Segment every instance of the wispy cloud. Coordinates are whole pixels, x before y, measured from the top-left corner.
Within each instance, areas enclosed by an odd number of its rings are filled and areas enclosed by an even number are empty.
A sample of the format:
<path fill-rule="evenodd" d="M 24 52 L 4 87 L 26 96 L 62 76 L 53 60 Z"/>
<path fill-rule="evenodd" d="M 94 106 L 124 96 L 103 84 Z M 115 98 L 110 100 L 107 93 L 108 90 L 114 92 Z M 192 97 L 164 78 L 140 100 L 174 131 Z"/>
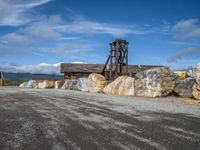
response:
<path fill-rule="evenodd" d="M 70 51 L 71 55 L 67 57 L 78 55 L 77 57 L 81 54 L 87 51 L 94 51 L 96 47 L 94 42 L 84 42 L 85 37 L 90 38 L 97 36 L 105 35 L 109 35 L 115 37 L 121 37 L 125 36 L 129 34 L 136 35 L 142 34 L 146 34 L 149 32 L 145 28 L 133 27 L 129 25 L 114 24 L 102 23 L 88 20 L 80 17 L 74 18 L 70 21 L 67 21 L 59 15 L 53 15 L 48 17 L 43 16 L 43 18 L 33 22 L 27 26 L 19 28 L 18 30 L 14 32 L 8 33 L 0 37 L 1 47 L 4 47 L 0 51 L 8 51 L 6 52 L 0 52 L 6 54 L 16 52 L 20 54 L 20 52 L 24 53 L 39 54 L 44 51 L 50 53 L 54 54 L 57 56 L 63 56 L 66 52 Z M 48 46 L 51 45 L 51 48 Z M 95 44 L 98 45 L 98 43 Z M 15 45 L 15 47 L 12 46 Z"/>
<path fill-rule="evenodd" d="M 2 41 L 7 41 L 4 43 L 13 42 L 11 43 L 24 44 L 28 44 L 30 42 L 30 38 L 26 36 L 15 33 L 8 33 L 10 34 L 6 34 L 6 35 L 1 37 L 0 39 L 4 40 Z"/>
<path fill-rule="evenodd" d="M 4 56 L 9 56 L 15 55 L 15 57 L 22 56 L 26 56 L 32 59 L 40 57 L 50 57 L 48 56 L 65 60 L 76 61 L 86 61 L 90 60 L 90 63 L 96 62 L 96 60 L 105 60 L 104 56 L 100 56 L 96 49 L 100 49 L 98 41 L 92 39 L 96 37 L 111 36 L 109 37 L 118 38 L 125 37 L 128 35 L 141 35 L 150 33 L 152 30 L 145 26 L 141 26 L 125 24 L 121 24 L 102 22 L 97 21 L 93 20 L 89 20 L 73 12 L 73 14 L 69 13 L 68 18 L 64 18 L 60 15 L 45 16 L 36 14 L 36 16 L 32 17 L 28 16 L 34 7 L 41 6 L 53 0 L 34 0 L 26 1 L 22 0 L 12 1 L 12 0 L 5 2 L 2 0 L 0 0 L 0 5 L 1 3 L 6 7 L 0 6 L 0 25 L 22 25 L 25 23 L 30 22 L 23 26 L 18 26 L 14 32 L 7 33 L 1 36 L 0 37 L 0 54 Z M 24 66 L 18 66 L 8 65 L 2 69 L 4 69 L 7 71 L 12 71 L 12 70 L 21 72 L 26 71 L 33 73 L 39 72 L 46 73 L 44 72 L 54 73 L 44 69 L 42 65 Z M 56 67 L 51 67 L 50 66 L 51 70 Z M 89 40 L 86 40 L 86 36 Z M 8 11 L 10 8 L 11 12 Z M 40 68 L 39 70 L 36 68 Z M 1 11 L 3 14 L 2 16 Z"/>
<path fill-rule="evenodd" d="M 25 45 L 23 44 L 30 44 L 34 42 L 38 42 L 43 39 L 50 40 L 56 40 L 62 37 L 61 33 L 53 28 L 56 26 L 61 24 L 61 19 L 59 15 L 55 15 L 53 16 L 47 17 L 43 17 L 43 19 L 38 21 L 36 21 L 28 26 L 23 28 L 19 28 L 17 31 L 10 33 L 4 35 L 0 37 L 1 42 L 2 41 L 4 41 L 5 44 L 10 44 L 12 43 Z"/>
<path fill-rule="evenodd" d="M 95 35 L 96 34 L 106 34 L 111 35 L 115 37 L 122 37 L 128 34 L 137 34 L 135 35 L 144 34 L 148 32 L 148 31 L 124 25 L 119 25 L 104 23 L 97 22 L 93 21 L 85 20 L 76 20 L 71 23 L 70 23 L 56 27 L 56 29 L 63 31 L 66 33 L 70 33 L 85 34 Z"/>
<path fill-rule="evenodd" d="M 61 16 L 57 15 L 52 15 L 54 16 L 47 17 L 43 17 L 43 18 L 39 20 L 34 22 L 28 26 L 24 28 L 21 28 L 13 33 L 9 33 L 1 37 L 0 38 L 3 41 L 10 42 L 26 43 L 31 41 L 35 41 L 36 39 L 40 40 L 42 39 L 59 41 L 57 40 L 75 40 L 81 38 L 85 36 L 104 35 L 106 34 L 115 37 L 121 37 L 125 36 L 129 34 L 135 35 L 146 34 L 150 32 L 147 29 L 143 28 L 136 27 L 132 27 L 129 25 L 122 25 L 118 24 L 118 25 L 115 24 L 101 23 L 84 19 L 75 19 L 71 22 L 66 22 Z M 24 42 L 23 41 L 24 38 Z"/>
<path fill-rule="evenodd" d="M 200 48 L 187 48 L 187 49 L 180 51 L 174 54 L 167 59 L 168 62 L 170 63 L 177 62 L 177 61 L 189 56 L 191 56 L 197 54 L 199 51 L 200 53 Z"/>
<path fill-rule="evenodd" d="M 53 0 L 31 0 L 27 1 L 21 0 L 0 0 L 0 27 L 1 25 L 8 26 L 16 26 L 24 24 L 34 20 L 35 18 L 32 14 L 31 18 L 30 15 L 31 15 L 29 11 L 30 11 L 34 8 L 45 4 Z"/>
<path fill-rule="evenodd" d="M 77 58 L 80 57 L 84 55 L 90 57 L 89 54 L 92 55 L 94 50 L 96 46 L 95 44 L 89 43 L 87 42 L 89 41 L 75 41 L 73 42 L 74 41 L 70 42 L 63 43 L 59 45 L 52 48 L 51 47 L 51 51 L 55 54 L 57 55 L 55 56 L 66 56 L 70 57 L 70 56 L 74 57 L 76 56 Z"/>
<path fill-rule="evenodd" d="M 178 39 L 183 39 L 181 40 L 189 39 L 200 38 L 200 27 L 199 20 L 195 18 L 192 19 L 182 20 L 178 22 L 172 27 L 172 31 L 175 33 L 175 37 Z"/>

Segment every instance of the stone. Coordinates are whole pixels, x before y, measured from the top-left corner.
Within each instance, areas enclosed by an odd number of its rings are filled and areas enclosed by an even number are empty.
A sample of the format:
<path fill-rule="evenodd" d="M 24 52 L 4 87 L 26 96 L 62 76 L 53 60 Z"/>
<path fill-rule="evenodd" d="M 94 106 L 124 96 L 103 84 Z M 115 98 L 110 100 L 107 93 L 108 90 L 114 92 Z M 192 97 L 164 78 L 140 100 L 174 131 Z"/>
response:
<path fill-rule="evenodd" d="M 36 86 L 36 80 L 29 80 L 29 81 L 27 85 L 28 88 L 35 88 Z"/>
<path fill-rule="evenodd" d="M 54 88 L 54 85 L 55 81 L 47 80 L 42 81 L 44 82 L 39 82 L 38 84 L 38 88 L 42 88 L 40 89 L 47 88 Z"/>
<path fill-rule="evenodd" d="M 64 81 L 63 87 L 62 85 L 62 89 L 70 89 L 71 80 L 67 79 Z"/>
<path fill-rule="evenodd" d="M 49 80 L 44 80 L 43 83 L 44 81 L 45 88 L 54 88 L 55 81 Z"/>
<path fill-rule="evenodd" d="M 126 95 L 133 96 L 135 95 L 134 84 L 135 79 L 131 77 L 125 76 L 121 76 L 119 77 L 111 83 L 106 86 L 103 91 L 104 93 L 114 95 Z"/>
<path fill-rule="evenodd" d="M 35 80 L 35 87 L 33 88 L 37 88 L 36 89 L 40 87 L 38 86 L 41 86 L 43 82 L 42 80 Z"/>
<path fill-rule="evenodd" d="M 94 73 L 93 73 L 89 75 L 88 80 L 88 86 L 89 92 L 96 93 L 102 93 L 105 86 L 106 86 L 107 82 L 105 78 L 105 77 L 100 74 Z"/>
<path fill-rule="evenodd" d="M 71 80 L 71 82 L 70 89 L 73 90 L 80 91 L 80 89 L 78 87 L 78 81 L 76 80 Z"/>
<path fill-rule="evenodd" d="M 196 82 L 200 85 L 200 63 L 198 63 L 196 69 L 196 73 L 195 74 L 196 78 Z"/>
<path fill-rule="evenodd" d="M 58 89 L 63 87 L 63 86 L 65 82 L 64 80 L 59 80 L 55 81 L 55 83 L 54 88 Z"/>
<path fill-rule="evenodd" d="M 27 88 L 28 82 L 24 82 L 20 84 L 19 87 L 23 88 Z"/>
<path fill-rule="evenodd" d="M 200 100 L 200 85 L 196 84 L 194 84 L 192 93 L 194 97 L 194 99 Z"/>
<path fill-rule="evenodd" d="M 176 76 L 171 73 L 169 68 L 167 67 L 158 67 L 160 68 L 155 68 L 143 71 L 136 74 L 135 81 L 135 96 L 150 97 L 159 97 L 166 96 L 170 95 L 173 91 L 175 87 L 176 83 Z"/>
<path fill-rule="evenodd" d="M 177 81 L 176 85 L 175 90 L 174 90 L 177 95 L 181 97 L 193 98 L 191 97 L 193 97 L 192 90 L 193 92 L 193 87 L 195 83 L 195 79 L 190 77 L 189 78 L 183 79 L 181 81 L 181 79 Z"/>
<path fill-rule="evenodd" d="M 89 91 L 88 86 L 88 78 L 79 78 L 77 81 L 77 86 L 80 91 L 88 92 Z"/>
<path fill-rule="evenodd" d="M 62 89 L 74 90 L 78 90 L 79 91 L 78 87 L 77 86 L 77 80 L 72 80 L 66 79 L 62 87 Z"/>

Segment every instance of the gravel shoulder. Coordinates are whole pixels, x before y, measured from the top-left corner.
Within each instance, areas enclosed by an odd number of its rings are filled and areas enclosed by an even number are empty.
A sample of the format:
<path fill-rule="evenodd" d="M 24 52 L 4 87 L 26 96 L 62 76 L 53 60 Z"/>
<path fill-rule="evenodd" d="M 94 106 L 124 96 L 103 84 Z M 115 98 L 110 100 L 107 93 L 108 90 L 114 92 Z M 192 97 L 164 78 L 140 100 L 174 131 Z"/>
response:
<path fill-rule="evenodd" d="M 54 89 L 26 89 L 14 87 L 8 87 L 6 88 L 0 87 L 0 149 L 34 149 L 43 150 L 82 149 L 88 150 L 93 149 L 180 149 L 200 149 L 200 105 L 193 105 L 185 104 L 182 99 L 172 97 L 166 98 L 151 98 L 112 96 L 101 94 L 95 94 L 83 92 Z"/>

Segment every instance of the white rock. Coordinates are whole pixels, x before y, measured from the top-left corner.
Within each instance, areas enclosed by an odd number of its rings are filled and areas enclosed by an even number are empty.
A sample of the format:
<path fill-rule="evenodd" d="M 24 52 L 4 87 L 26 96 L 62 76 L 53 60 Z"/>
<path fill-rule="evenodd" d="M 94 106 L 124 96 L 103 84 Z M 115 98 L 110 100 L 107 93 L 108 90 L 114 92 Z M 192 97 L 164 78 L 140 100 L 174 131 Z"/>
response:
<path fill-rule="evenodd" d="M 121 76 L 119 77 L 111 83 L 106 86 L 103 91 L 104 93 L 114 95 L 129 95 L 133 96 L 135 95 L 134 84 L 134 80 L 135 82 L 134 78 L 126 76 Z"/>

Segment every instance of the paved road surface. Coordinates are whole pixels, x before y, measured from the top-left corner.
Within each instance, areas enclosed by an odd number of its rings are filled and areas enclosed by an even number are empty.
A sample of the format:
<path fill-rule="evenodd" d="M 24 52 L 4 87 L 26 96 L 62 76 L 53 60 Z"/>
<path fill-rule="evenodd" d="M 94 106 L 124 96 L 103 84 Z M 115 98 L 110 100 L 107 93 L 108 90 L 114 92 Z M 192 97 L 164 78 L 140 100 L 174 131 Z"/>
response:
<path fill-rule="evenodd" d="M 30 149 L 39 150 L 61 150 L 72 149 L 76 150 L 80 149 L 89 150 L 108 149 L 115 150 L 122 149 L 126 150 L 133 149 L 159 149 L 163 150 L 168 149 L 181 150 L 185 149 L 192 150 L 200 150 L 200 105 L 187 105 L 182 103 L 180 99 L 171 98 L 159 99 L 124 97 L 114 97 L 101 94 L 94 94 L 71 91 L 53 89 L 49 90 L 9 88 L 0 88 L 0 150 L 14 150 L 21 149 L 26 150 Z"/>

